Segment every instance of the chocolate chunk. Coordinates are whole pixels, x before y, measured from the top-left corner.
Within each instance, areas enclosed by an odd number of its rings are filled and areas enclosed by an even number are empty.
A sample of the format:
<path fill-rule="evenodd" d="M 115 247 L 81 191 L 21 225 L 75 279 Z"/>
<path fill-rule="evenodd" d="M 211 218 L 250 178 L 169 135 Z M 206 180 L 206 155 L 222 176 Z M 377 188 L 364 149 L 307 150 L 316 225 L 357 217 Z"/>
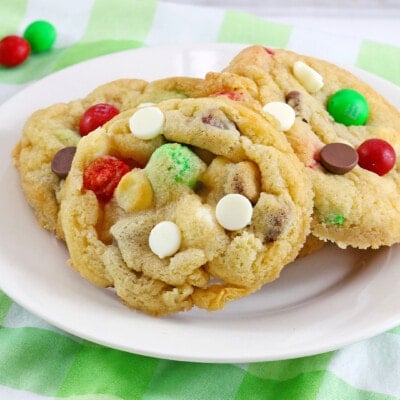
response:
<path fill-rule="evenodd" d="M 62 179 L 66 178 L 70 170 L 72 162 L 74 156 L 76 151 L 76 147 L 72 146 L 70 147 L 66 147 L 58 151 L 53 158 L 51 165 L 51 168 L 54 173 Z"/>
<path fill-rule="evenodd" d="M 261 174 L 257 166 L 253 163 L 249 161 L 244 161 L 236 164 L 232 164 L 228 166 L 224 186 L 224 190 L 225 194 L 232 193 L 240 194 L 246 197 L 254 204 L 256 203 L 260 195 L 260 188 Z"/>
<path fill-rule="evenodd" d="M 292 225 L 294 218 L 293 214 L 295 211 L 292 205 L 288 203 L 278 196 L 262 192 L 257 202 L 253 208 L 253 212 L 251 228 L 257 238 L 261 240 L 264 243 L 269 243 L 279 239 L 280 236 L 285 234 Z"/>
<path fill-rule="evenodd" d="M 299 106 L 301 102 L 301 96 L 300 92 L 296 91 L 292 91 L 288 93 L 285 98 L 286 103 L 292 107 L 293 109 L 297 109 Z"/>
<path fill-rule="evenodd" d="M 352 169 L 357 165 L 358 161 L 358 154 L 355 149 L 348 145 L 343 143 L 330 143 L 323 147 L 320 153 L 320 163 L 329 171 L 335 174 L 342 175 L 346 173 Z"/>
<path fill-rule="evenodd" d="M 222 129 L 226 129 L 225 126 L 222 121 L 216 118 L 212 115 L 208 115 L 203 117 L 202 116 L 202 121 L 205 125 L 206 124 Z"/>
<path fill-rule="evenodd" d="M 267 217 L 267 222 L 265 234 L 264 239 L 266 243 L 271 242 L 276 240 L 285 230 L 288 224 L 289 220 L 289 212 L 283 208 L 282 210 L 278 210 Z"/>
<path fill-rule="evenodd" d="M 226 130 L 231 130 L 236 129 L 235 125 L 221 110 L 217 109 L 210 109 L 202 113 L 201 118 L 202 123 L 221 129 Z"/>

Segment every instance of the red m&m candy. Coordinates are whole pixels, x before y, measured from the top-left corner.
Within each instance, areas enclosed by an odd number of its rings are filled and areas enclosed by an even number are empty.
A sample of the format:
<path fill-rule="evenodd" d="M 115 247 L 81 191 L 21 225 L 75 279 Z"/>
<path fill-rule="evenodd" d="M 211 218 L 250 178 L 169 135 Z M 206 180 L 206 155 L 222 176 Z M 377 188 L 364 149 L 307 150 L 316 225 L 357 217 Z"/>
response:
<path fill-rule="evenodd" d="M 380 139 L 370 139 L 365 141 L 359 146 L 357 150 L 359 157 L 359 166 L 370 171 L 375 173 L 381 176 L 389 172 L 393 167 L 396 161 L 396 156 L 395 152 L 393 148 L 389 143 L 384 140 Z"/>
<path fill-rule="evenodd" d="M 100 103 L 92 106 L 87 109 L 81 118 L 79 127 L 81 136 L 85 136 L 92 131 L 101 126 L 118 114 L 119 114 L 119 110 L 111 104 L 104 103 Z"/>
<path fill-rule="evenodd" d="M 0 64 L 7 67 L 11 67 L 16 66 L 23 63 L 27 59 L 30 54 L 31 49 L 28 41 L 21 37 L 15 35 L 11 35 L 3 38 L 0 42 Z"/>
<path fill-rule="evenodd" d="M 130 166 L 123 161 L 111 156 L 103 156 L 90 163 L 85 169 L 83 175 L 83 187 L 86 189 L 91 190 L 95 193 L 98 200 L 105 202 L 109 201 L 113 195 L 114 191 L 122 177 L 128 172 L 130 171 Z"/>

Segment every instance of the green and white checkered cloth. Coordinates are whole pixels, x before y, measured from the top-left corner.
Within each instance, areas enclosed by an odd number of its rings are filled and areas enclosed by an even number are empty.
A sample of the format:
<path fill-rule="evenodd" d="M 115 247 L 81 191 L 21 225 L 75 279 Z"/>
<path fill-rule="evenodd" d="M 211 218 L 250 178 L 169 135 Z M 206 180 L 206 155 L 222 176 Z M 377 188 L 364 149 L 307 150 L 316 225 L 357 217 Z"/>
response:
<path fill-rule="evenodd" d="M 292 360 L 243 364 L 205 364 L 163 360 L 122 352 L 73 337 L 49 325 L 14 303 L 8 296 L 0 292 L 0 399 L 8 400 L 35 399 L 115 400 L 120 399 L 264 399 L 312 400 L 400 399 L 400 327 L 336 351 Z M 42 0 L 0 0 L 0 37 L 10 34 L 21 33 L 30 22 L 39 19 L 50 20 L 59 31 L 56 46 L 51 52 L 31 57 L 27 63 L 12 69 L 0 68 L 0 104 L 29 83 L 72 64 L 101 55 L 128 49 L 166 44 L 227 42 L 254 43 L 287 48 L 367 70 L 400 85 L 400 47 L 355 37 L 351 38 L 323 33 L 269 21 L 256 16 L 232 10 L 205 8 L 146 0 L 97 0 L 53 2 Z"/>

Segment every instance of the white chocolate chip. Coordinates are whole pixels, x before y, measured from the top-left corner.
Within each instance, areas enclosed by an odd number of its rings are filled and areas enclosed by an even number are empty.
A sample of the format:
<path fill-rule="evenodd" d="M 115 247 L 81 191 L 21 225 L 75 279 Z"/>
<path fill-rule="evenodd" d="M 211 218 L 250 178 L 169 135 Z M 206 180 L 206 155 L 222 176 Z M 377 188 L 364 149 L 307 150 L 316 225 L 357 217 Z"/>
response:
<path fill-rule="evenodd" d="M 293 72 L 296 78 L 306 89 L 309 93 L 314 93 L 318 91 L 322 88 L 324 84 L 323 77 L 316 71 L 305 63 L 301 61 L 296 61 L 293 66 Z"/>
<path fill-rule="evenodd" d="M 178 226 L 174 223 L 170 221 L 163 221 L 154 226 L 150 233 L 149 238 L 149 244 L 150 248 L 158 257 L 162 259 L 166 257 L 170 256 L 176 253 L 180 247 L 181 241 L 181 233 Z"/>
<path fill-rule="evenodd" d="M 284 132 L 288 130 L 294 125 L 296 115 L 294 109 L 289 105 L 285 103 L 277 101 L 267 103 L 267 104 L 263 106 L 263 111 L 270 114 L 278 120 L 280 127 Z"/>
<path fill-rule="evenodd" d="M 153 198 L 153 190 L 150 182 L 143 169 L 134 168 L 123 176 L 115 190 L 114 196 L 119 206 L 127 212 L 132 212 L 146 209 L 151 205 Z"/>
<path fill-rule="evenodd" d="M 228 194 L 221 198 L 217 204 L 216 209 L 216 216 L 217 220 L 221 226 L 228 230 L 232 231 L 239 230 L 250 224 L 252 216 L 253 210 L 251 202 L 244 196 L 239 194 Z"/>
<path fill-rule="evenodd" d="M 140 108 L 131 116 L 129 122 L 130 129 L 133 135 L 141 139 L 147 140 L 152 139 L 161 134 L 164 122 L 164 115 L 162 111 L 157 107 L 151 106 Z"/>

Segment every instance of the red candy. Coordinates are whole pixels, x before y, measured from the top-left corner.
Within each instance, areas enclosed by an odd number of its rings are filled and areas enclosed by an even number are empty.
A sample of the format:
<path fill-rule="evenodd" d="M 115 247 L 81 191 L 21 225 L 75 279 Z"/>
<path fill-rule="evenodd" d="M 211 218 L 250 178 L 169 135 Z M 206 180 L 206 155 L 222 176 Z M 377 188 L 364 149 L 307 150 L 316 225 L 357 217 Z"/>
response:
<path fill-rule="evenodd" d="M 239 92 L 229 91 L 220 91 L 213 94 L 213 97 L 221 96 L 225 96 L 232 100 L 237 101 L 242 101 L 243 99 L 243 94 Z"/>
<path fill-rule="evenodd" d="M 100 103 L 92 106 L 87 109 L 81 118 L 79 127 L 81 136 L 84 136 L 107 122 L 119 113 L 118 109 L 112 105 L 105 103 Z"/>
<path fill-rule="evenodd" d="M 85 169 L 83 175 L 83 186 L 85 189 L 92 190 L 96 195 L 99 201 L 107 202 L 112 198 L 114 191 L 121 179 L 130 169 L 129 165 L 123 161 L 111 156 L 103 156 L 90 163 Z"/>
<path fill-rule="evenodd" d="M 13 67 L 18 65 L 22 63 L 27 59 L 30 54 L 31 48 L 29 42 L 23 38 L 15 35 L 11 35 L 3 38 L 0 42 L 0 65 L 8 67 Z"/>
<path fill-rule="evenodd" d="M 394 150 L 392 146 L 387 142 L 381 139 L 369 139 L 364 142 L 359 146 L 357 150 L 359 157 L 359 166 L 370 171 L 375 173 L 381 176 L 384 175 L 392 169 L 396 161 L 396 155 Z"/>

